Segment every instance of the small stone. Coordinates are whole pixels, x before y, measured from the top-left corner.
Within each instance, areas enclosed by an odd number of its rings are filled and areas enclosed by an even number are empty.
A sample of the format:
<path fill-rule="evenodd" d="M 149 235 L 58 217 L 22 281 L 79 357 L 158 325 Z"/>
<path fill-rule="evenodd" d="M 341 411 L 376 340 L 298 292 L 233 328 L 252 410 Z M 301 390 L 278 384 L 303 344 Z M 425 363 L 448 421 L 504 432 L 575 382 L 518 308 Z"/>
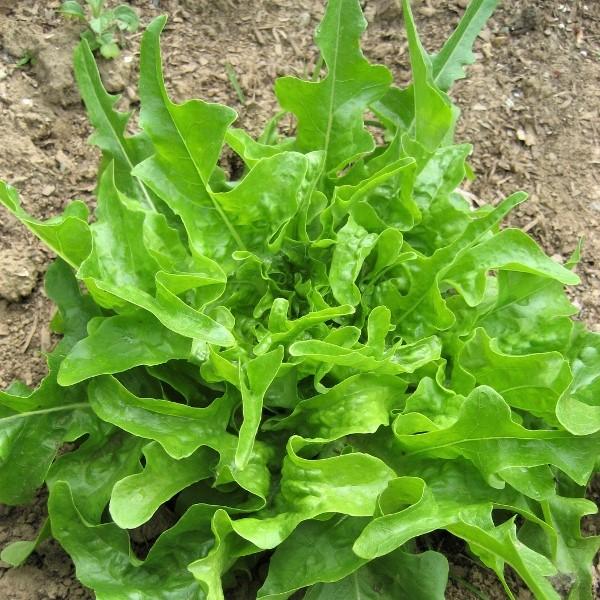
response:
<path fill-rule="evenodd" d="M 37 279 L 37 268 L 30 258 L 21 252 L 14 249 L 0 250 L 0 297 L 12 302 L 16 302 L 30 295 L 36 285 Z"/>
<path fill-rule="evenodd" d="M 298 20 L 298 26 L 299 28 L 303 28 L 308 27 L 311 21 L 311 17 L 310 13 L 305 11 L 300 14 Z"/>
<path fill-rule="evenodd" d="M 518 128 L 516 134 L 518 139 L 524 143 L 525 145 L 530 147 L 536 144 L 536 137 L 534 131 L 529 127 L 524 128 Z"/>
<path fill-rule="evenodd" d="M 432 16 L 436 13 L 436 9 L 430 6 L 423 6 L 418 9 L 419 14 L 420 14 L 426 17 L 430 17 Z"/>
<path fill-rule="evenodd" d="M 56 188 L 52 185 L 47 185 L 42 188 L 42 195 L 46 197 L 47 197 L 51 196 L 54 192 Z"/>

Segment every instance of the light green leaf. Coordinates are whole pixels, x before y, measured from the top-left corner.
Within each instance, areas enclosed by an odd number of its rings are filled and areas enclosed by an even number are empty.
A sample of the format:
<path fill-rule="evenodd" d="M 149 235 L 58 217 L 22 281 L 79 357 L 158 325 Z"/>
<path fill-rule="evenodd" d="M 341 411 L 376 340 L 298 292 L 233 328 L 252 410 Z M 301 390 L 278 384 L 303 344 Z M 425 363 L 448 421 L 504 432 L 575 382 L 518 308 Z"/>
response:
<path fill-rule="evenodd" d="M 535 242 L 526 234 L 517 229 L 505 229 L 491 238 L 463 253 L 448 272 L 444 275 L 444 279 L 452 284 L 463 295 L 470 306 L 475 306 L 482 301 L 485 290 L 487 271 L 491 269 L 502 269 L 519 271 L 547 277 L 569 285 L 577 285 L 580 281 L 578 276 L 546 256 Z"/>
<path fill-rule="evenodd" d="M 235 457 L 235 464 L 238 469 L 244 469 L 250 459 L 255 440 L 261 421 L 264 396 L 280 369 L 284 355 L 284 350 L 281 346 L 271 352 L 261 355 L 248 362 L 244 367 L 240 366 L 239 376 L 242 398 L 243 420 L 239 433 L 239 439 Z"/>
<path fill-rule="evenodd" d="M 87 223 L 88 217 L 88 210 L 84 202 L 74 202 L 70 204 L 62 215 L 45 221 L 40 221 L 30 216 L 22 209 L 17 191 L 12 187 L 0 181 L 0 202 L 9 210 L 29 229 L 64 260 L 72 266 L 76 268 L 85 260 L 90 253 L 92 245 L 89 227 Z"/>
<path fill-rule="evenodd" d="M 472 0 L 468 6 L 456 29 L 438 53 L 432 56 L 432 64 L 435 84 L 443 91 L 448 91 L 456 80 L 466 77 L 464 67 L 471 64 L 476 60 L 472 51 L 472 47 L 478 35 L 483 28 L 498 4 L 498 0 Z"/>
<path fill-rule="evenodd" d="M 264 500 L 268 491 L 270 476 L 265 463 L 269 454 L 265 446 L 256 442 L 250 462 L 243 471 L 238 471 L 234 466 L 237 438 L 226 430 L 236 398 L 227 394 L 215 400 L 207 408 L 196 408 L 165 400 L 149 398 L 138 398 L 111 376 L 101 376 L 91 381 L 88 388 L 88 394 L 91 406 L 99 417 L 136 436 L 158 442 L 170 456 L 176 460 L 186 459 L 201 447 L 211 448 L 220 454 L 217 477 L 223 484 L 234 480 L 244 489 Z"/>
<path fill-rule="evenodd" d="M 215 401 L 207 408 L 195 408 L 164 400 L 136 397 L 111 376 L 103 376 L 93 379 L 89 384 L 88 393 L 91 406 L 99 417 L 139 437 L 157 440 L 168 454 L 177 460 L 191 456 L 199 447 L 206 446 L 218 450 L 227 445 L 227 440 L 234 437 L 224 431 L 232 409 L 231 399 L 225 396 Z"/>
<path fill-rule="evenodd" d="M 118 481 L 113 488 L 110 501 L 110 513 L 115 523 L 122 529 L 133 529 L 148 521 L 161 505 L 173 497 L 177 492 L 194 483 L 210 476 L 215 462 L 213 454 L 205 448 L 201 448 L 188 457 L 180 460 L 174 460 L 155 441 L 142 448 L 146 460 L 144 470 L 140 473 L 133 474 Z"/>
<path fill-rule="evenodd" d="M 404 392 L 406 385 L 401 379 L 395 377 L 367 374 L 362 374 L 349 377 L 323 394 L 301 401 L 290 416 L 273 423 L 265 422 L 269 429 L 293 431 L 305 437 L 334 440 L 353 433 L 373 433 L 382 425 L 388 425 L 391 410 L 400 406 L 404 399 Z"/>
<path fill-rule="evenodd" d="M 377 240 L 377 236 L 368 232 L 350 217 L 347 222 L 338 232 L 329 275 L 333 295 L 339 304 L 355 306 L 360 302 L 361 296 L 360 291 L 354 282 L 357 278 L 365 260 L 373 248 Z"/>
<path fill-rule="evenodd" d="M 234 111 L 225 107 L 196 100 L 180 105 L 172 103 L 165 90 L 162 72 L 159 38 L 166 21 L 165 17 L 157 17 L 147 28 L 142 41 L 140 73 L 140 88 L 141 108 L 140 123 L 154 145 L 155 154 L 137 166 L 132 172 L 152 189 L 183 221 L 193 253 L 224 261 L 229 259 L 233 251 L 244 247 L 239 235 L 213 195 L 209 182 L 216 165 L 226 131 L 237 115 Z"/>
<path fill-rule="evenodd" d="M 251 543 L 235 535 L 233 531 L 231 520 L 224 510 L 217 510 L 214 515 L 211 527 L 214 537 L 214 544 L 207 556 L 188 565 L 188 569 L 199 582 L 205 594 L 206 600 L 224 600 L 222 577 L 231 567 L 239 557 L 245 556 L 256 553 L 259 549 Z"/>
<path fill-rule="evenodd" d="M 297 147 L 302 151 L 324 150 L 326 154 L 326 172 L 338 170 L 358 157 L 374 149 L 373 139 L 364 127 L 363 116 L 367 106 L 383 96 L 391 82 L 390 72 L 383 66 L 370 65 L 359 50 L 359 39 L 366 25 L 358 0 L 330 0 L 324 18 L 317 31 L 316 42 L 328 67 L 327 76 L 322 81 L 312 82 L 286 77 L 277 80 L 275 90 L 282 108 L 295 114 L 298 119 Z"/>
<path fill-rule="evenodd" d="M 343 347 L 325 341 L 313 340 L 294 342 L 289 349 L 291 356 L 300 358 L 304 361 L 308 359 L 318 362 L 349 367 L 356 371 L 377 373 L 383 375 L 391 375 L 405 373 L 411 373 L 440 357 L 441 346 L 437 337 L 433 336 L 411 344 L 398 344 L 386 352 L 381 359 L 375 358 L 370 348 L 366 347 L 357 349 Z"/>
<path fill-rule="evenodd" d="M 60 367 L 58 381 L 60 385 L 68 386 L 98 375 L 119 373 L 140 365 L 158 365 L 173 359 L 184 359 L 190 356 L 193 342 L 168 330 L 148 312 L 139 310 L 129 314 L 110 317 L 102 319 L 88 336 L 76 344 L 65 358 Z"/>
<path fill-rule="evenodd" d="M 59 12 L 65 16 L 77 18 L 85 20 L 85 12 L 83 8 L 77 1 L 73 0 L 65 0 L 61 5 Z"/>
<path fill-rule="evenodd" d="M 423 480 L 415 477 L 401 477 L 391 482 L 379 501 L 383 515 L 373 520 L 363 531 L 353 546 L 354 551 L 363 558 L 370 559 L 384 555 L 417 536 L 439 528 L 443 528 L 467 541 L 470 547 L 489 567 L 494 568 L 505 585 L 503 572 L 505 563 L 513 567 L 517 572 L 541 598 L 559 599 L 546 577 L 557 572 L 547 558 L 522 544 L 517 538 L 515 525 L 512 518 L 496 528 L 491 516 L 491 504 L 481 503 L 462 504 L 456 499 L 437 498 Z"/>
<path fill-rule="evenodd" d="M 214 508 L 199 505 L 186 512 L 173 527 L 162 534 L 150 550 L 145 561 L 138 560 L 130 549 L 128 534 L 113 523 L 95 525 L 87 522 L 75 506 L 70 488 L 66 482 L 57 482 L 50 493 L 49 511 L 53 535 L 74 560 L 78 577 L 82 583 L 94 590 L 97 600 L 139 600 L 140 596 L 160 600 L 172 600 L 201 597 L 200 585 L 187 571 L 187 564 L 208 552 L 211 545 L 210 522 Z"/>
<path fill-rule="evenodd" d="M 570 317 L 578 311 L 569 301 L 561 284 L 554 280 L 519 272 L 501 271 L 498 274 L 498 292 L 493 304 L 478 317 L 478 324 L 484 327 L 490 336 L 497 339 L 500 347 L 503 351 L 518 354 L 525 354 L 555 350 L 562 352 L 568 347 L 573 326 Z"/>
<path fill-rule="evenodd" d="M 593 576 L 591 565 L 600 548 L 600 536 L 582 536 L 580 523 L 583 516 L 596 514 L 598 509 L 593 502 L 577 498 L 566 498 L 555 496 L 543 505 L 545 516 L 555 529 L 557 533 L 557 543 L 554 549 L 554 560 L 562 573 L 571 574 L 575 579 L 569 591 L 569 600 L 590 600 L 593 596 Z"/>
<path fill-rule="evenodd" d="M 518 193 L 507 198 L 489 213 L 470 222 L 462 234 L 449 245 L 436 251 L 431 257 L 424 257 L 412 262 L 411 284 L 407 294 L 401 295 L 391 282 L 378 286 L 376 297 L 377 303 L 388 306 L 392 312 L 393 317 L 399 325 L 400 332 L 409 340 L 419 339 L 436 331 L 448 329 L 455 323 L 455 316 L 447 307 L 440 293 L 439 283 L 446 271 L 460 255 L 474 245 L 513 208 L 525 200 L 526 194 Z"/>
<path fill-rule="evenodd" d="M 308 442 L 294 435 L 288 442 L 286 459 L 284 458 L 279 493 L 275 500 L 278 511 L 273 517 L 254 518 L 250 517 L 234 521 L 232 525 L 237 534 L 261 548 L 267 549 L 277 547 L 302 522 L 320 515 L 333 512 L 357 517 L 373 515 L 377 497 L 385 488 L 389 480 L 395 477 L 395 472 L 379 459 L 362 453 L 351 453 L 331 458 L 311 460 L 303 458 L 297 454 Z"/>
<path fill-rule="evenodd" d="M 414 82 L 413 94 L 414 100 L 414 139 L 430 151 L 436 150 L 452 127 L 453 121 L 453 114 L 451 104 L 448 97 L 435 85 L 431 60 L 423 48 L 415 27 L 409 0 L 402 0 L 402 4 Z"/>
<path fill-rule="evenodd" d="M 104 58 L 109 59 L 113 59 L 120 55 L 121 51 L 117 43 L 115 42 L 109 42 L 101 44 L 100 48 L 100 52 Z"/>
<path fill-rule="evenodd" d="M 47 476 L 46 482 L 50 490 L 58 482 L 67 482 L 76 499 L 77 509 L 86 520 L 95 524 L 100 523 L 103 512 L 107 505 L 114 485 L 121 479 L 139 470 L 139 462 L 143 441 L 122 431 L 117 430 L 103 422 L 92 432 L 87 440 L 76 449 L 61 456 L 54 462 Z"/>
<path fill-rule="evenodd" d="M 89 118 L 96 131 L 90 138 L 91 143 L 98 146 L 103 151 L 103 162 L 106 167 L 111 161 L 114 163 L 115 181 L 119 190 L 129 197 L 139 200 L 142 206 L 150 209 L 154 208 L 154 202 L 148 190 L 141 181 L 131 174 L 133 167 L 151 154 L 152 149 L 147 136 L 142 133 L 129 137 L 125 133 L 131 114 L 118 112 L 114 108 L 120 97 L 108 94 L 103 86 L 95 59 L 87 42 L 83 39 L 74 52 L 74 70 L 79 90 L 86 107 Z"/>
<path fill-rule="evenodd" d="M 113 12 L 114 17 L 119 23 L 119 28 L 132 33 L 138 30 L 139 24 L 139 18 L 135 10 L 128 5 L 123 4 L 118 6 Z"/>
<path fill-rule="evenodd" d="M 172 277 L 159 271 L 159 266 L 147 248 L 144 233 L 145 211 L 132 207 L 114 186 L 113 169 L 109 167 L 105 172 L 100 183 L 97 221 L 91 226 L 94 244 L 93 252 L 81 266 L 77 276 L 84 280 L 98 304 L 110 308 L 124 310 L 130 304 L 151 312 L 163 325 L 182 336 L 227 346 L 233 344 L 233 337 L 227 328 L 208 316 L 192 308 L 177 296 L 181 289 L 172 290 Z"/>
<path fill-rule="evenodd" d="M 413 554 L 397 551 L 385 557 L 371 562 L 352 574 L 334 584 L 318 584 L 309 589 L 305 598 L 309 600 L 443 600 L 448 576 L 448 565 L 446 559 L 439 553 L 431 551 L 420 554 Z"/>
<path fill-rule="evenodd" d="M 554 352 L 515 356 L 501 353 L 482 328 L 478 328 L 471 339 L 467 342 L 459 357 L 460 365 L 475 378 L 476 384 L 490 386 L 500 394 L 509 405 L 543 418 L 550 423 L 554 423 L 558 400 L 571 384 L 572 376 L 568 363 L 560 353 Z"/>
<path fill-rule="evenodd" d="M 394 432 L 402 448 L 411 455 L 425 455 L 448 459 L 461 455 L 471 461 L 490 480 L 502 469 L 517 467 L 532 467 L 547 464 L 555 465 L 579 484 L 587 481 L 594 468 L 597 454 L 600 450 L 600 435 L 576 438 L 566 431 L 556 430 L 535 430 L 527 429 L 511 420 L 511 410 L 502 397 L 489 387 L 482 386 L 477 388 L 465 399 L 456 422 L 446 429 L 416 435 L 410 429 L 410 415 L 399 415 L 394 424 Z"/>
<path fill-rule="evenodd" d="M 51 537 L 51 532 L 49 520 L 45 519 L 35 539 L 31 541 L 21 540 L 13 542 L 4 547 L 0 553 L 0 560 L 5 562 L 14 567 L 18 567 L 22 565 L 41 543 Z"/>
<path fill-rule="evenodd" d="M 235 225 L 244 249 L 262 254 L 267 248 L 271 251 L 278 248 L 281 242 L 277 240 L 285 227 L 297 212 L 299 207 L 301 186 L 308 167 L 307 159 L 299 153 L 286 152 L 258 161 L 243 180 L 232 191 L 214 194 L 215 200 L 229 220 Z"/>
<path fill-rule="evenodd" d="M 331 517 L 325 521 L 316 520 L 303 523 L 277 548 L 271 560 L 266 581 L 259 591 L 257 598 L 263 600 L 285 600 L 296 591 L 319 582 L 334 582 L 343 578 L 364 564 L 365 560 L 358 557 L 352 550 L 352 545 L 369 519 L 344 517 Z"/>
<path fill-rule="evenodd" d="M 82 296 L 70 268 L 64 262 L 56 261 L 48 270 L 46 277 L 46 288 L 49 297 L 57 303 L 65 323 L 64 338 L 48 357 L 49 373 L 34 392 L 14 386 L 5 392 L 0 392 L 0 502 L 7 504 L 23 504 L 31 501 L 36 491 L 43 483 L 58 450 L 64 442 L 76 440 L 81 436 L 95 430 L 98 423 L 85 399 L 85 392 L 76 386 L 65 390 L 56 383 L 56 372 L 63 357 L 73 344 L 85 334 L 85 326 L 89 318 L 97 314 L 96 307 L 90 305 L 87 297 Z"/>
<path fill-rule="evenodd" d="M 600 335 L 589 332 L 583 332 L 578 328 L 574 337 L 574 342 L 569 350 L 569 356 L 573 373 L 573 384 L 561 397 L 556 408 L 556 414 L 561 424 L 575 435 L 588 435 L 600 431 Z"/>

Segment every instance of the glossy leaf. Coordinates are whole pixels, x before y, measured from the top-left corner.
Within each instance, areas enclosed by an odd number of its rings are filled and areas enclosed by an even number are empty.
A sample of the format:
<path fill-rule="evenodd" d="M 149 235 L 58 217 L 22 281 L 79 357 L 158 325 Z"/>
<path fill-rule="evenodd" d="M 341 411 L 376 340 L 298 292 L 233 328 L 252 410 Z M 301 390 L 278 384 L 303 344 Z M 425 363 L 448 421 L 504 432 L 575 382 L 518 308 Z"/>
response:
<path fill-rule="evenodd" d="M 155 154 L 136 167 L 133 173 L 152 189 L 183 221 L 192 251 L 198 254 L 218 259 L 228 259 L 234 249 L 243 249 L 243 244 L 236 230 L 213 196 L 208 182 L 215 168 L 226 131 L 235 118 L 235 112 L 229 108 L 196 100 L 180 105 L 175 104 L 168 98 L 164 85 L 159 44 L 159 36 L 166 22 L 166 18 L 158 17 L 148 27 L 143 37 L 140 70 L 140 97 L 142 106 L 140 122 L 153 143 Z M 195 122 L 195 127 L 188 127 L 189 122 Z"/>
<path fill-rule="evenodd" d="M 587 481 L 594 468 L 600 443 L 600 436 L 588 436 L 576 438 L 566 431 L 554 430 L 529 430 L 511 420 L 510 408 L 503 398 L 491 388 L 482 386 L 474 390 L 462 405 L 457 421 L 447 429 L 415 435 L 410 429 L 410 420 L 404 415 L 399 416 L 394 423 L 395 434 L 402 447 L 412 455 L 424 453 L 442 458 L 451 458 L 460 454 L 470 460 L 489 478 L 503 469 L 517 467 L 531 467 L 546 464 L 554 465 L 562 470 L 575 481 L 581 483 Z"/>
<path fill-rule="evenodd" d="M 145 208 L 154 208 L 154 203 L 148 190 L 142 182 L 131 174 L 133 167 L 147 157 L 152 150 L 146 135 L 126 136 L 126 128 L 131 114 L 117 112 L 114 107 L 119 98 L 107 93 L 102 83 L 96 62 L 87 42 L 82 40 L 75 51 L 74 58 L 74 70 L 79 90 L 86 107 L 91 122 L 95 129 L 89 141 L 102 150 L 105 165 L 114 163 L 115 180 L 120 191 L 129 197 L 138 199 Z"/>
<path fill-rule="evenodd" d="M 140 526 L 149 520 L 159 507 L 183 489 L 196 482 L 209 477 L 213 466 L 210 452 L 203 448 L 183 460 L 173 460 L 155 441 L 144 447 L 145 467 L 143 471 L 121 479 L 116 483 L 112 490 L 110 504 L 110 513 L 116 524 L 123 529 L 133 529 Z"/>
<path fill-rule="evenodd" d="M 490 386 L 500 393 L 507 403 L 517 408 L 526 410 L 532 414 L 545 418 L 549 423 L 554 421 L 558 400 L 571 384 L 572 376 L 568 363 L 560 353 L 544 353 L 516 356 L 500 353 L 483 329 L 477 329 L 473 337 L 468 341 L 460 355 L 460 366 L 473 376 L 477 384 Z"/>
<path fill-rule="evenodd" d="M 324 150 L 326 154 L 326 171 L 336 171 L 354 159 L 374 149 L 374 142 L 370 134 L 364 129 L 363 115 L 368 105 L 378 99 L 385 93 L 391 82 L 391 75 L 385 67 L 368 64 L 359 47 L 359 39 L 365 28 L 366 24 L 357 0 L 332 0 L 328 3 L 325 16 L 317 32 L 316 41 L 328 68 L 327 76 L 320 82 L 311 82 L 289 77 L 279 79 L 276 84 L 276 93 L 282 107 L 298 117 L 298 129 L 297 146 L 301 151 Z"/>
<path fill-rule="evenodd" d="M 481 31 L 498 4 L 498 0 L 472 0 L 469 4 L 457 27 L 440 51 L 432 57 L 432 64 L 435 83 L 441 90 L 448 91 L 455 81 L 465 77 L 464 66 L 474 63 L 475 57 L 471 49 L 477 36 Z"/>
<path fill-rule="evenodd" d="M 85 521 L 75 506 L 68 483 L 58 482 L 52 490 L 49 501 L 49 509 L 53 535 L 68 552 L 75 562 L 78 576 L 82 583 L 93 590 L 98 600 L 135 600 L 141 594 L 162 600 L 173 600 L 184 597 L 201 597 L 199 583 L 187 571 L 186 566 L 192 560 L 207 553 L 212 543 L 210 536 L 210 521 L 214 508 L 199 506 L 187 512 L 176 525 L 161 536 L 151 549 L 145 561 L 138 560 L 132 553 L 127 533 L 112 523 L 93 525 Z"/>
<path fill-rule="evenodd" d="M 352 544 L 366 524 L 368 519 L 341 517 L 322 521 L 308 521 L 300 525 L 276 550 L 271 560 L 267 579 L 256 597 L 266 600 L 281 600 L 289 597 L 293 592 L 318 582 L 333 582 L 338 581 L 362 566 L 365 561 L 357 556 L 352 550 Z"/>
<path fill-rule="evenodd" d="M 150 314 L 144 311 L 136 311 L 130 314 L 108 317 L 96 325 L 90 335 L 76 344 L 61 364 L 58 379 L 61 385 L 68 386 L 98 375 L 119 373 L 140 365 L 154 365 L 161 364 L 173 359 L 184 359 L 190 357 L 192 344 L 191 340 L 178 335 L 168 330 Z"/>
<path fill-rule="evenodd" d="M 76 268 L 87 258 L 92 248 L 91 236 L 87 222 L 88 212 L 86 205 L 81 202 L 75 202 L 69 205 L 62 216 L 57 217 L 44 221 L 40 221 L 27 214 L 21 206 L 18 194 L 15 189 L 0 181 L 0 202 L 60 257 L 72 266 Z"/>
<path fill-rule="evenodd" d="M 0 552 L 0 560 L 1 560 L 13 567 L 21 566 L 36 549 L 38 545 L 45 541 L 51 537 L 51 530 L 49 520 L 45 519 L 35 539 L 30 541 L 28 540 L 21 540 L 12 542 L 3 548 L 2 552 Z"/>
<path fill-rule="evenodd" d="M 452 126 L 453 117 L 450 101 L 440 89 L 436 87 L 430 58 L 423 48 L 415 27 L 409 0 L 403 0 L 402 4 L 407 33 L 410 56 L 414 82 L 413 94 L 414 104 L 414 138 L 427 149 L 432 151 L 437 148 Z"/>
<path fill-rule="evenodd" d="M 268 389 L 277 375 L 282 363 L 284 352 L 281 346 L 279 348 L 256 358 L 248 362 L 244 369 L 240 369 L 240 382 L 242 398 L 243 416 L 243 422 L 240 428 L 238 446 L 236 450 L 235 462 L 238 469 L 243 469 L 247 464 L 250 458 L 256 435 L 260 425 L 262 414 L 263 399 Z"/>
<path fill-rule="evenodd" d="M 305 598 L 312 600 L 374 600 L 378 599 L 399 600 L 443 600 L 448 574 L 448 563 L 442 555 L 431 551 L 416 555 L 397 551 L 384 558 L 372 562 L 345 578 L 333 584 L 319 584 L 310 588 Z"/>

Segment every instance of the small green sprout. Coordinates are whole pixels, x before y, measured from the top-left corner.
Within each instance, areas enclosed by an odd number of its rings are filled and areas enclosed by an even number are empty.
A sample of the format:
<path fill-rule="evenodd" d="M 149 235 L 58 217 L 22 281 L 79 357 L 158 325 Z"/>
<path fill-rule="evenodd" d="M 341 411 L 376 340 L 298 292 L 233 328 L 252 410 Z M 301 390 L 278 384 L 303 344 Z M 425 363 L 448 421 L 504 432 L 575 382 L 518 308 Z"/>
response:
<path fill-rule="evenodd" d="M 34 65 L 36 61 L 35 54 L 30 50 L 26 50 L 15 64 L 16 68 L 24 68 L 30 65 Z"/>
<path fill-rule="evenodd" d="M 78 19 L 87 22 L 88 28 L 83 32 L 81 37 L 87 41 L 93 51 L 99 49 L 102 56 L 107 59 L 112 59 L 120 55 L 119 38 L 119 32 L 136 32 L 139 26 L 139 18 L 137 14 L 130 6 L 123 4 L 113 9 L 105 8 L 105 0 L 84 0 L 89 8 L 90 17 L 88 21 L 84 6 L 76 0 L 67 0 L 61 5 L 60 12 L 65 16 Z"/>

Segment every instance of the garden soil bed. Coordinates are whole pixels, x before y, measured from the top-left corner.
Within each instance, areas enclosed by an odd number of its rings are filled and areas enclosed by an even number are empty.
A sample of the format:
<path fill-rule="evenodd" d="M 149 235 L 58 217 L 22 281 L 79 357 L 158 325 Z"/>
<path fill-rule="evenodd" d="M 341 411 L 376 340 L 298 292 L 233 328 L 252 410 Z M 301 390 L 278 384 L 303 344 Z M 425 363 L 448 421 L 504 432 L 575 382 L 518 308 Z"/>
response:
<path fill-rule="evenodd" d="M 457 139 L 474 143 L 473 168 L 477 176 L 467 189 L 477 198 L 491 203 L 520 188 L 531 193 L 530 201 L 512 216 L 512 224 L 525 228 L 554 258 L 565 260 L 583 235 L 586 244 L 579 270 L 583 283 L 573 290 L 573 298 L 592 329 L 600 330 L 600 121 L 600 2 L 596 0 L 516 0 L 499 9 L 477 44 L 478 63 L 470 69 L 470 78 L 458 84 L 453 93 L 463 110 Z M 71 52 L 78 39 L 77 25 L 56 16 L 59 1 L 0 0 L 0 177 L 20 189 L 25 209 L 42 218 L 56 214 L 74 197 L 92 203 L 98 152 L 86 143 L 90 130 L 71 74 Z M 316 58 L 311 35 L 323 11 L 322 0 L 138 0 L 134 2 L 145 23 L 160 12 L 171 15 L 164 39 L 167 84 L 175 100 L 198 97 L 235 106 L 243 126 L 257 133 L 275 108 L 272 82 L 277 75 L 311 73 Z M 44 354 L 54 342 L 47 329 L 53 310 L 43 292 L 43 274 L 52 255 L 4 211 L 0 216 L 0 390 L 16 377 L 33 386 L 45 372 Z M 71 562 L 55 542 L 44 543 L 22 568 L 11 570 L 0 567 L 0 598 L 4 600 L 80 599 L 92 596 L 75 581 Z M 392 68 L 400 81 L 406 79 L 408 58 L 400 14 L 393 0 L 367 0 L 362 3 L 371 25 L 364 44 L 367 56 Z M 455 541 L 441 537 L 438 542 L 448 555 L 455 553 L 447 599 L 506 598 L 495 578 L 475 565 Z M 433 51 L 448 34 L 466 5 L 466 0 L 414 0 L 415 11 L 426 46 Z M 122 107 L 137 108 L 136 68 L 139 37 L 132 35 L 121 57 L 102 66 L 109 89 L 123 94 Z M 32 538 L 44 517 L 44 498 L 42 494 L 34 504 L 23 508 L 0 507 L 0 548 L 13 539 Z M 234 69 L 247 102 L 241 103 L 226 74 L 227 63 Z M 600 529 L 598 520 L 586 521 L 586 531 L 596 534 Z M 519 589 L 519 600 L 531 597 L 525 589 Z M 28 64 L 18 67 L 20 59 L 31 57 Z M 598 499 L 597 485 L 589 492 Z"/>

